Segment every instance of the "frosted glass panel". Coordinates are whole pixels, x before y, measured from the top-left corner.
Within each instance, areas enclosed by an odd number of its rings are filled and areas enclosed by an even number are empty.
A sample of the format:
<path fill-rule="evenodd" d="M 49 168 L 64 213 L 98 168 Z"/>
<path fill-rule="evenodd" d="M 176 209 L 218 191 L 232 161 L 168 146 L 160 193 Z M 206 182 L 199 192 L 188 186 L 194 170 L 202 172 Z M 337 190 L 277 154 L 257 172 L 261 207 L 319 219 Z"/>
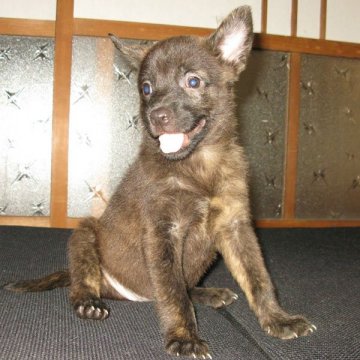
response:
<path fill-rule="evenodd" d="M 52 103 L 53 83 L 53 72 L 54 40 L 49 38 L 39 38 L 0 36 L 0 178 L 0 215 L 16 215 L 20 216 L 49 215 L 50 197 Z"/>
<path fill-rule="evenodd" d="M 360 78 L 360 60 L 304 55 L 302 59 L 300 133 L 299 162 L 297 192 L 297 216 L 301 218 L 344 218 L 348 219 L 360 217 Z"/>
<path fill-rule="evenodd" d="M 288 83 L 288 55 L 284 53 L 265 51 L 253 51 L 247 68 L 240 78 L 238 89 L 239 125 L 240 139 L 245 148 L 250 164 L 250 183 L 251 197 L 255 218 L 275 218 L 280 217 L 282 212 L 283 172 L 286 112 Z"/>
<path fill-rule="evenodd" d="M 110 196 L 137 152 L 140 140 L 140 135 L 138 117 L 138 95 L 136 85 L 136 76 L 125 65 L 109 39 L 101 38 L 75 37 L 73 44 L 73 59 L 71 93 L 70 130 L 68 216 L 77 217 L 91 214 L 98 215 L 102 212 Z"/>

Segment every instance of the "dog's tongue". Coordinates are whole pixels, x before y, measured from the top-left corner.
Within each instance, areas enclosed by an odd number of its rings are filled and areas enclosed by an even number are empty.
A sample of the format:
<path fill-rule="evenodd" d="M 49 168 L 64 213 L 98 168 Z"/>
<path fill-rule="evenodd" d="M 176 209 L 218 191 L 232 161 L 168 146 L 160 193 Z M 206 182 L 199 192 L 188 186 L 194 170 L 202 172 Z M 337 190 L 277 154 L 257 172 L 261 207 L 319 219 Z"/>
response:
<path fill-rule="evenodd" d="M 169 134 L 163 134 L 159 136 L 160 146 L 161 151 L 164 153 L 172 153 L 176 152 L 180 150 L 184 142 L 185 134 L 181 133 L 173 133 Z"/>

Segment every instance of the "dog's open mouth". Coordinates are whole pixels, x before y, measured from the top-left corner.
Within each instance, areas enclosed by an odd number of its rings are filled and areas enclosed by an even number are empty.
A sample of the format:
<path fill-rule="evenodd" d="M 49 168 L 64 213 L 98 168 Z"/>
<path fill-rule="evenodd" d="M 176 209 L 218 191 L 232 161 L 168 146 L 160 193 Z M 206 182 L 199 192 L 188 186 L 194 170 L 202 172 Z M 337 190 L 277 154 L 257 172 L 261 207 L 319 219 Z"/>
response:
<path fill-rule="evenodd" d="M 194 129 L 186 133 L 164 133 L 159 136 L 160 148 L 163 153 L 166 154 L 176 153 L 177 152 L 188 147 L 192 140 L 205 126 L 206 122 L 205 118 L 202 118 Z"/>

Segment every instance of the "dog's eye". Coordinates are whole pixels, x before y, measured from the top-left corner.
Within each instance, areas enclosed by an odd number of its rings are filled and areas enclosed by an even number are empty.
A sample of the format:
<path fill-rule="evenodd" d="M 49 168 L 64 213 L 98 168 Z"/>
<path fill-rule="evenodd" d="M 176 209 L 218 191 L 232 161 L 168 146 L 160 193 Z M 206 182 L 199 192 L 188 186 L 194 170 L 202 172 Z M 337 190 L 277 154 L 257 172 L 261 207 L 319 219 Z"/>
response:
<path fill-rule="evenodd" d="M 200 78 L 199 78 L 195 76 L 192 76 L 187 79 L 187 87 L 195 89 L 200 87 L 201 82 Z"/>
<path fill-rule="evenodd" d="M 143 83 L 142 87 L 142 91 L 145 96 L 149 96 L 152 92 L 152 88 L 150 83 L 146 82 L 144 83 Z"/>

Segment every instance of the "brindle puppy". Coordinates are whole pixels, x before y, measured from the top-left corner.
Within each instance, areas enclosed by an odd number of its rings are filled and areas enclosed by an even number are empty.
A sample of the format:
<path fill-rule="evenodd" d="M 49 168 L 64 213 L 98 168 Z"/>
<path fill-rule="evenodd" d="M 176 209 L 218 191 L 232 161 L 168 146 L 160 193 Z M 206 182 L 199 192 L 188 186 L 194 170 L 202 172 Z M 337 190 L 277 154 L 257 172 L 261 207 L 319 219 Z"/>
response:
<path fill-rule="evenodd" d="M 70 298 L 78 317 L 92 319 L 105 319 L 110 313 L 102 298 L 108 298 L 155 302 L 165 340 L 166 349 L 170 354 L 206 357 L 210 357 L 207 343 L 199 338 L 194 312 L 193 301 L 217 308 L 230 304 L 238 297 L 230 289 L 195 287 L 219 252 L 223 256 L 225 263 L 244 292 L 263 329 L 270 335 L 284 339 L 307 335 L 315 329 L 303 316 L 289 316 L 278 304 L 251 223 L 246 179 L 247 167 L 242 148 L 237 144 L 234 85 L 245 66 L 252 46 L 253 34 L 250 8 L 245 6 L 234 10 L 211 36 L 205 38 L 181 36 L 161 41 L 150 47 L 129 47 L 113 36 L 114 43 L 138 72 L 138 84 L 141 100 L 141 116 L 143 124 L 143 141 L 137 158 L 113 195 L 108 207 L 99 219 L 92 218 L 84 219 L 69 240 L 69 271 L 55 273 L 42 279 L 8 284 L 7 289 L 15 291 L 39 291 L 61 286 L 70 286 Z"/>

